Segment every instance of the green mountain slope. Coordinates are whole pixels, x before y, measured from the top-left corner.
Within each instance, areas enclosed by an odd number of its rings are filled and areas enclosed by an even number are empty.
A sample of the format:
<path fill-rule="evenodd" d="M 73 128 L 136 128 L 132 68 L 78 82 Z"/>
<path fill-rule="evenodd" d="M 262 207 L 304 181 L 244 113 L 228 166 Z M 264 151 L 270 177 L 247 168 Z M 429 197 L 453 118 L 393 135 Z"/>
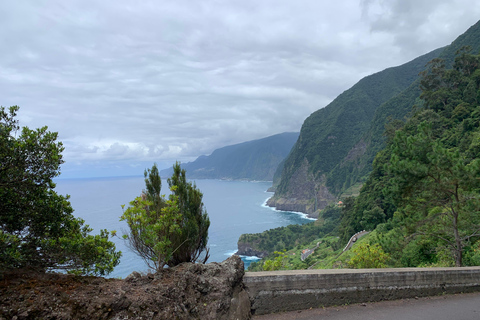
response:
<path fill-rule="evenodd" d="M 366 169 L 366 178 L 358 196 L 343 199 L 343 204 L 336 206 L 332 204 L 321 212 L 315 224 L 338 223 L 328 235 L 340 240 L 334 251 L 345 245 L 352 235 L 361 230 L 374 230 L 364 239 L 370 246 L 380 246 L 389 257 L 386 265 L 393 267 L 480 265 L 480 182 L 480 56 L 474 54 L 480 52 L 480 21 L 438 54 L 448 68 L 452 67 L 456 55 L 457 61 L 454 69 L 445 70 L 438 61 L 429 64 L 423 82 L 418 79 L 405 90 L 377 108 L 369 129 L 362 136 L 365 152 L 357 158 L 357 164 L 366 160 L 369 151 L 374 159 L 372 169 Z M 265 249 L 269 239 L 282 239 L 282 247 L 277 246 L 276 251 L 310 248 L 323 239 L 307 239 L 312 243 L 305 243 L 301 225 L 297 235 L 277 230 L 269 230 L 257 235 L 241 236 L 238 243 L 253 250 L 263 249 L 273 255 L 272 249 Z M 342 256 L 338 261 L 338 252 L 323 254 L 320 250 L 318 260 L 307 264 L 321 268 L 342 267 L 352 256 Z M 339 219 L 332 222 L 329 214 L 333 208 L 340 208 Z M 466 45 L 471 45 L 473 56 L 465 55 L 461 48 Z M 385 131 L 385 123 L 389 116 L 402 120 L 390 121 Z M 343 159 L 344 168 L 350 164 Z M 330 174 L 340 167 L 338 163 Z M 291 267 L 298 268 L 293 262 Z"/>
<path fill-rule="evenodd" d="M 436 50 L 398 67 L 390 68 L 362 79 L 354 86 L 340 95 L 326 107 L 317 111 L 305 120 L 298 140 L 285 162 L 275 195 L 268 204 L 282 210 L 294 210 L 312 214 L 338 198 L 349 187 L 363 181 L 371 170 L 371 164 L 376 153 L 384 147 L 385 141 L 383 134 L 388 119 L 405 119 L 414 104 L 420 104 L 419 73 L 424 70 L 426 63 L 436 57 L 444 58 L 451 65 L 456 51 L 465 45 L 471 45 L 475 52 L 480 46 L 480 23 L 477 23 L 447 47 Z"/>
<path fill-rule="evenodd" d="M 470 54 L 460 51 L 451 70 L 444 68 L 452 65 L 438 60 L 431 63 L 421 82 L 423 103 L 401 127 L 389 132 L 387 146 L 376 155 L 372 171 L 357 198 L 350 198 L 342 213 L 339 231 L 340 238 L 344 241 L 354 232 L 362 229 L 375 230 L 377 236 L 370 241 L 382 247 L 385 252 L 390 255 L 390 265 L 403 267 L 430 266 L 459 266 L 480 264 L 480 152 L 480 55 Z M 479 52 L 478 47 L 472 52 Z"/>
<path fill-rule="evenodd" d="M 421 92 L 419 87 L 420 79 L 418 76 L 415 81 L 411 84 L 403 91 L 381 105 L 376 110 L 368 131 L 362 136 L 360 146 L 365 147 L 365 152 L 361 156 L 346 158 L 336 165 L 334 169 L 329 172 L 327 183 L 328 188 L 333 194 L 338 194 L 345 190 L 355 183 L 363 182 L 372 169 L 372 163 L 376 154 L 385 147 L 385 124 L 393 119 L 398 119 L 402 120 L 409 115 L 414 105 L 420 107 L 423 102 L 419 97 Z M 452 66 L 457 51 L 465 46 L 471 46 L 474 52 L 480 50 L 480 23 L 476 23 L 463 34 L 458 37 L 451 45 L 438 49 L 431 53 L 446 61 L 446 66 Z M 423 69 L 424 65 L 418 65 Z M 418 60 L 419 64 L 424 61 Z"/>
<path fill-rule="evenodd" d="M 182 168 L 186 169 L 190 178 L 197 179 L 215 179 L 254 180 L 271 181 L 278 166 L 287 156 L 298 137 L 300 133 L 283 133 L 260 139 L 246 142 L 217 149 L 210 156 L 201 156 L 192 162 L 182 164 Z M 170 176 L 173 169 L 165 169 L 160 172 L 162 177 Z"/>

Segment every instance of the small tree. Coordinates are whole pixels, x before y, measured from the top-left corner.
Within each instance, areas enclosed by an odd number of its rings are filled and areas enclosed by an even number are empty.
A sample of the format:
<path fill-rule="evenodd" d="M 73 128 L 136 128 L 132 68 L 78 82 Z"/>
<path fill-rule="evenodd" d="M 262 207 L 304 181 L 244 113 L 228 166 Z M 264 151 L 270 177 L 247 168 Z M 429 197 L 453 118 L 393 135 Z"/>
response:
<path fill-rule="evenodd" d="M 176 265 L 185 262 L 198 262 L 205 263 L 209 257 L 209 251 L 207 247 L 208 237 L 208 229 L 210 225 L 210 221 L 202 201 L 203 195 L 197 188 L 195 184 L 187 181 L 186 176 L 186 171 L 180 167 L 178 161 L 173 167 L 174 172 L 172 176 L 168 181 L 169 186 L 173 193 L 178 199 L 178 205 L 179 211 L 182 216 L 180 227 L 182 231 L 179 237 L 174 237 L 174 246 L 176 249 L 170 261 L 171 264 Z"/>
<path fill-rule="evenodd" d="M 285 263 L 284 261 L 286 257 L 285 256 L 285 252 L 277 251 L 276 250 L 273 254 L 277 256 L 271 260 L 265 260 L 263 266 L 263 270 L 266 271 L 272 271 L 279 270 L 283 268 Z"/>
<path fill-rule="evenodd" d="M 386 263 L 389 259 L 389 255 L 385 253 L 380 245 L 378 244 L 371 245 L 367 243 L 361 243 L 356 246 L 353 250 L 354 256 L 348 261 L 348 265 L 353 268 L 382 268 L 386 267 Z"/>
<path fill-rule="evenodd" d="M 56 141 L 58 134 L 47 131 L 47 127 L 31 130 L 25 127 L 21 130 L 15 117 L 19 107 L 13 106 L 7 111 L 0 106 L 0 270 L 8 270 L 16 268 L 30 268 L 42 271 L 61 269 L 78 273 L 104 275 L 110 273 L 119 262 L 121 252 L 116 252 L 114 243 L 108 240 L 110 234 L 105 230 L 101 230 L 100 235 L 88 235 L 92 230 L 81 219 L 75 218 L 67 196 L 58 195 L 54 190 L 53 178 L 59 175 L 60 166 L 63 162 L 61 153 L 64 149 L 62 143 Z"/>
<path fill-rule="evenodd" d="M 183 262 L 201 262 L 205 263 L 208 258 L 208 251 L 207 247 L 209 220 L 203 205 L 201 192 L 195 186 L 186 181 L 185 170 L 181 170 L 178 162 L 174 167 L 174 175 L 168 180 L 171 192 L 168 199 L 160 195 L 161 185 L 158 169 L 156 164 L 149 170 L 144 172 L 146 187 L 141 196 L 132 201 L 127 209 L 121 217 L 129 226 L 131 232 L 123 237 L 128 240 L 130 248 L 144 260 L 151 269 L 160 270 L 166 265 L 173 266 Z"/>
<path fill-rule="evenodd" d="M 181 232 L 179 225 L 181 218 L 178 208 L 178 202 L 175 195 L 172 195 L 169 200 L 164 202 L 165 206 L 157 211 L 154 208 L 154 203 L 138 196 L 134 201 L 130 202 L 130 207 L 122 214 L 121 221 L 125 220 L 129 224 L 130 232 L 128 235 L 124 235 L 124 239 L 128 239 L 129 247 L 143 259 L 151 269 L 161 270 L 170 260 L 175 249 L 173 246 L 172 238 L 178 236 Z"/>

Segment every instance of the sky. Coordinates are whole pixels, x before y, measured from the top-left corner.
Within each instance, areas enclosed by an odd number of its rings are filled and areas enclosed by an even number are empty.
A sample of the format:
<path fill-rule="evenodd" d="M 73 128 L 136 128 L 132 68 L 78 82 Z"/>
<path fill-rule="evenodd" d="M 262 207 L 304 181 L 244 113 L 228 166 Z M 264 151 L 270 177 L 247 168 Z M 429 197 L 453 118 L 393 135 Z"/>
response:
<path fill-rule="evenodd" d="M 332 1 L 304 0 L 176 1 L 78 0 L 25 0 L 21 1 L 0 1 L 0 106 L 18 105 L 20 125 L 35 128 L 47 125 L 51 131 L 57 132 L 65 147 L 62 178 L 139 175 L 156 161 L 160 169 L 171 166 L 175 161 L 188 162 L 221 147 L 285 132 L 299 131 L 304 120 L 313 112 L 323 107 L 362 78 L 389 67 L 400 65 L 435 49 L 449 44 L 480 19 L 480 2 L 476 0 L 354 0 Z"/>

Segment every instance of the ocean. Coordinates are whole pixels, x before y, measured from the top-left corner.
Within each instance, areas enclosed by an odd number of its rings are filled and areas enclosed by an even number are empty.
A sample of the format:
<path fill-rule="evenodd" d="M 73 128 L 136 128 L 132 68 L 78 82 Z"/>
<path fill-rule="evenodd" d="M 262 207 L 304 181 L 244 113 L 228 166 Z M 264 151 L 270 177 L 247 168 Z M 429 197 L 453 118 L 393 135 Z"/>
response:
<path fill-rule="evenodd" d="M 265 191 L 271 186 L 271 182 L 256 182 L 213 180 L 196 180 L 196 185 L 203 194 L 203 200 L 211 222 L 208 245 L 210 249 L 210 258 L 207 262 L 221 262 L 236 252 L 238 239 L 242 233 L 258 233 L 266 230 L 291 224 L 304 224 L 312 221 L 300 213 L 278 211 L 265 206 L 265 202 L 273 194 Z M 129 231 L 126 223 L 119 221 L 122 211 L 121 204 L 126 205 L 142 192 L 145 186 L 143 177 L 114 177 L 110 178 L 56 179 L 56 191 L 63 195 L 68 194 L 76 217 L 84 219 L 86 223 L 95 230 L 91 234 L 96 234 L 100 229 L 115 230 L 119 236 Z M 131 251 L 120 237 L 111 238 L 116 244 L 117 249 L 122 251 L 121 262 L 108 277 L 114 277 L 123 278 L 135 271 L 143 272 L 149 270 L 141 258 Z M 241 256 L 246 266 L 259 258 Z M 168 183 L 162 180 L 162 193 L 168 193 Z"/>

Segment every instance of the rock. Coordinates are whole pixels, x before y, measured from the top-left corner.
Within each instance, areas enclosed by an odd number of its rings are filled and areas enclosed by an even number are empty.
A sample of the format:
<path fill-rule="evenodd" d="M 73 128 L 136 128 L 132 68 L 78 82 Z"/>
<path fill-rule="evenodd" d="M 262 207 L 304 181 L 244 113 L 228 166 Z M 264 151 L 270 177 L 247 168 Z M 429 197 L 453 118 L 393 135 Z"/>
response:
<path fill-rule="evenodd" d="M 269 252 L 267 251 L 263 251 L 254 249 L 251 244 L 244 242 L 238 242 L 237 244 L 238 250 L 235 254 L 235 255 L 254 256 L 261 258 L 268 256 Z"/>
<path fill-rule="evenodd" d="M 277 193 L 267 201 L 267 206 L 274 207 L 278 210 L 300 212 L 308 214 L 310 217 L 314 218 L 318 217 L 318 210 L 321 210 L 336 200 L 335 195 L 331 194 L 326 186 L 326 178 L 325 174 L 316 176 L 311 173 L 310 166 L 306 158 L 304 162 L 293 172 L 291 177 L 288 182 L 287 187 L 281 194 Z"/>
<path fill-rule="evenodd" d="M 242 260 L 237 256 L 233 256 L 221 263 L 200 264 L 184 263 L 172 268 L 164 269 L 156 274 L 142 275 L 135 271 L 124 280 L 89 277 L 76 277 L 60 274 L 33 274 L 17 276 L 9 274 L 0 285 L 0 318 L 12 319 L 16 317 L 28 319 L 46 318 L 65 319 L 251 319 L 250 300 L 243 283 L 244 269 Z M 37 293 L 34 299 L 18 299 L 28 289 Z M 23 313 L 28 309 L 28 315 Z"/>
<path fill-rule="evenodd" d="M 139 272 L 135 271 L 133 272 L 124 279 L 124 281 L 129 282 L 134 282 L 140 278 L 141 278 L 141 274 Z"/>

